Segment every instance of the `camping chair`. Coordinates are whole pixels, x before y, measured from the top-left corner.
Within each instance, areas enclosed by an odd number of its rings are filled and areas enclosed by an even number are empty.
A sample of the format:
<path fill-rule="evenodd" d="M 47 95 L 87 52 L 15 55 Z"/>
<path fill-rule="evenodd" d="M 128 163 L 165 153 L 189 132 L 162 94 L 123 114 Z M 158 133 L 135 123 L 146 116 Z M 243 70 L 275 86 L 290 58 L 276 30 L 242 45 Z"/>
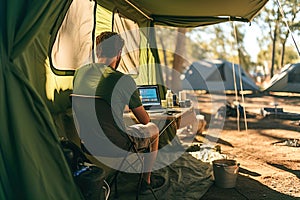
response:
<path fill-rule="evenodd" d="M 140 153 L 149 151 L 149 149 L 136 149 L 134 144 L 127 134 L 121 135 L 113 116 L 113 111 L 108 103 L 103 99 L 97 96 L 91 96 L 72 94 L 71 93 L 73 113 L 76 127 L 83 142 L 84 148 L 90 156 L 94 157 L 107 167 L 106 171 L 113 175 L 109 184 L 110 188 L 114 183 L 116 197 L 118 196 L 117 181 L 118 176 L 121 170 L 122 171 L 140 174 L 136 194 L 136 199 L 138 199 L 141 185 L 144 159 L 140 154 Z M 112 135 L 119 140 L 123 140 L 123 142 L 129 144 L 129 148 L 124 150 L 113 144 L 113 142 L 120 142 L 118 141 L 113 141 L 108 137 Z M 119 160 L 114 167 L 111 165 L 110 161 L 115 162 Z M 132 159 L 131 155 L 135 155 L 135 159 Z"/>

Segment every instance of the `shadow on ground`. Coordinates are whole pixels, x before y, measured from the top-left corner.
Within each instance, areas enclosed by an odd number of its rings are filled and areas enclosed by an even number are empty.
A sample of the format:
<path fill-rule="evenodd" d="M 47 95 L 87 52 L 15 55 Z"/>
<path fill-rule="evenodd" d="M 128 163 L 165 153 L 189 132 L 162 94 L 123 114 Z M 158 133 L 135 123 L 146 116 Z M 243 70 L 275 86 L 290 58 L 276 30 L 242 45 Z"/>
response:
<path fill-rule="evenodd" d="M 272 200 L 270 199 L 277 200 L 277 199 L 284 200 L 293 200 L 298 199 L 278 192 L 266 186 L 255 180 L 243 175 L 239 174 L 235 188 L 232 188 L 226 189 L 218 187 L 214 184 L 205 194 L 201 199 L 202 200 L 249 200 L 247 199 L 256 200 Z"/>
<path fill-rule="evenodd" d="M 300 179 L 300 170 L 298 170 L 292 169 L 282 164 L 280 164 L 274 163 L 277 161 L 273 161 L 271 162 L 267 162 L 267 164 L 268 164 L 279 169 L 286 171 L 295 175 Z"/>

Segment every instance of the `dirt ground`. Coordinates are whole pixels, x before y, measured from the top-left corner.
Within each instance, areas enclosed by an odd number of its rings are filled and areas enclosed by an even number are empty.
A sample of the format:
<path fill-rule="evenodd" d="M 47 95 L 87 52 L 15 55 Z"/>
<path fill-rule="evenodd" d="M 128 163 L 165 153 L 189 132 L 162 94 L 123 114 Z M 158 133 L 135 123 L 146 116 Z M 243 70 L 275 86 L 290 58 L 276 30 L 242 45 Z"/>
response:
<path fill-rule="evenodd" d="M 300 139 L 300 128 L 299 123 L 300 117 L 300 96 L 295 94 L 284 94 L 284 96 L 276 94 L 258 94 L 244 95 L 244 103 L 239 95 L 238 100 L 247 113 L 246 124 L 243 116 L 239 118 L 231 116 L 226 116 L 223 127 L 217 132 L 213 118 L 218 108 L 223 105 L 224 101 L 220 99 L 219 95 L 203 94 L 198 94 L 199 110 L 202 115 L 204 115 L 207 122 L 206 128 L 199 137 L 203 137 L 207 142 L 216 141 L 216 145 L 220 145 L 222 153 L 235 160 L 240 164 L 240 168 L 238 177 L 236 187 L 231 189 L 223 189 L 213 185 L 201 199 L 278 199 L 300 199 L 300 149 L 298 139 Z M 285 113 L 279 113 L 262 115 L 261 109 L 266 108 L 282 108 Z M 226 95 L 225 100 L 231 102 L 237 98 L 233 95 Z"/>

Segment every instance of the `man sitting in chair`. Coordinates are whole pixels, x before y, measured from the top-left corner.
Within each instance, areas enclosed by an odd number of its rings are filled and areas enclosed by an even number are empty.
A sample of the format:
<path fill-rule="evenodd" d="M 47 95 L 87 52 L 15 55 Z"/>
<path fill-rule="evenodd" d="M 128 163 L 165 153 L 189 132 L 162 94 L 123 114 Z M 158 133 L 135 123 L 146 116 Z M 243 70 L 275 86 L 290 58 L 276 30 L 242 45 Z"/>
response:
<path fill-rule="evenodd" d="M 163 185 L 164 181 L 161 177 L 151 178 L 151 171 L 154 165 L 157 156 L 159 137 L 159 129 L 154 123 L 150 122 L 150 118 L 142 105 L 135 82 L 131 76 L 122 73 L 117 70 L 121 57 L 122 49 L 124 45 L 124 41 L 116 32 L 102 32 L 96 39 L 96 47 L 97 63 L 89 64 L 77 69 L 74 78 L 74 88 L 73 92 L 77 94 L 98 96 L 100 97 L 110 104 L 114 114 L 114 118 L 117 125 L 121 132 L 126 132 L 135 145 L 136 149 L 149 148 L 150 152 L 145 154 L 144 161 L 144 171 L 141 191 L 142 190 L 153 189 L 158 188 Z M 137 120 L 141 123 L 126 127 L 123 118 L 123 113 L 126 105 L 132 110 Z M 125 149 L 127 144 L 122 141 L 120 133 L 119 138 L 108 138 L 115 142 L 118 147 Z"/>

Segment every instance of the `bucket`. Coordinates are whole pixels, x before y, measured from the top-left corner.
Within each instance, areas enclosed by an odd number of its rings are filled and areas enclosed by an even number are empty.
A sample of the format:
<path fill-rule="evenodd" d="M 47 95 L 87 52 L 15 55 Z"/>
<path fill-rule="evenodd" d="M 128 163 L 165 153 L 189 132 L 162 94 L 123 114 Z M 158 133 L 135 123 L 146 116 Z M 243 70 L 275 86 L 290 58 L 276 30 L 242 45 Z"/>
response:
<path fill-rule="evenodd" d="M 238 176 L 239 165 L 235 160 L 225 159 L 218 159 L 220 160 L 215 160 L 211 163 L 213 163 L 213 170 L 215 181 L 216 186 L 223 188 L 234 188 L 236 184 L 237 174 Z"/>

